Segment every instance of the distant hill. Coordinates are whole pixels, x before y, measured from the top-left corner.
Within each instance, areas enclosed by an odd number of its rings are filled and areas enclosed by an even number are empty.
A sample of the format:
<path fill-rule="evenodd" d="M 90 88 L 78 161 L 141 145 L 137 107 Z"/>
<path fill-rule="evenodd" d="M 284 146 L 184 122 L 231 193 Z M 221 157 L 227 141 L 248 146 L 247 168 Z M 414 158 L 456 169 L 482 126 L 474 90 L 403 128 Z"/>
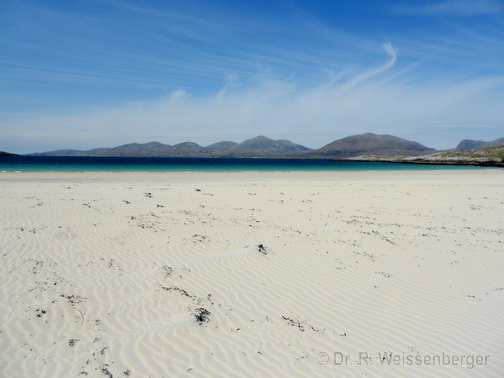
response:
<path fill-rule="evenodd" d="M 261 135 L 257 137 L 247 140 L 225 151 L 221 152 L 223 156 L 236 157 L 282 156 L 291 155 L 301 152 L 309 151 L 310 149 L 306 147 L 287 140 L 274 140 Z"/>
<path fill-rule="evenodd" d="M 494 145 L 494 144 L 481 147 L 473 149 L 465 150 L 459 150 L 444 152 L 435 155 L 444 158 L 450 158 L 473 159 L 478 159 L 482 160 L 487 159 L 489 160 L 496 159 L 504 160 L 504 138 L 501 138 L 503 141 L 499 144 Z"/>
<path fill-rule="evenodd" d="M 229 141 L 221 141 L 223 142 L 218 142 L 208 146 L 204 149 L 211 153 L 220 153 L 228 150 L 236 146 L 238 146 L 238 143 Z"/>
<path fill-rule="evenodd" d="M 228 141 L 223 141 L 204 147 L 192 142 L 185 142 L 174 145 L 168 145 L 157 142 L 152 142 L 141 144 L 137 143 L 133 143 L 110 148 L 97 148 L 86 151 L 70 150 L 62 150 L 31 154 L 38 156 L 104 156 L 127 157 L 253 157 L 276 156 L 283 156 L 311 150 L 306 147 L 294 143 L 287 140 L 274 140 L 263 136 L 259 136 L 255 138 L 247 140 L 240 144 Z"/>
<path fill-rule="evenodd" d="M 335 141 L 319 149 L 311 151 L 304 155 L 308 157 L 314 157 L 342 159 L 360 156 L 368 156 L 372 155 L 383 156 L 409 156 L 426 154 L 435 152 L 436 150 L 427 147 L 419 143 L 386 134 L 380 135 L 369 133 L 350 136 Z"/>
<path fill-rule="evenodd" d="M 175 145 L 168 145 L 158 142 L 153 141 L 148 143 L 133 143 L 110 148 L 100 148 L 69 154 L 72 156 L 102 156 L 125 157 L 184 157 L 191 156 L 195 157 L 205 155 L 204 148 L 195 143 L 189 142 L 185 142 Z"/>
<path fill-rule="evenodd" d="M 80 150 L 70 149 L 63 149 L 61 150 L 57 150 L 40 153 L 34 153 L 28 155 L 32 156 L 68 156 L 81 152 Z"/>
<path fill-rule="evenodd" d="M 17 154 L 15 154 L 9 153 L 4 151 L 0 151 L 0 156 L 13 156 Z"/>
<path fill-rule="evenodd" d="M 487 146 L 492 146 L 497 145 L 504 144 L 504 138 L 500 138 L 493 141 L 487 142 L 479 140 L 475 140 L 465 139 L 463 140 L 457 145 L 456 150 L 467 150 L 479 148 Z"/>

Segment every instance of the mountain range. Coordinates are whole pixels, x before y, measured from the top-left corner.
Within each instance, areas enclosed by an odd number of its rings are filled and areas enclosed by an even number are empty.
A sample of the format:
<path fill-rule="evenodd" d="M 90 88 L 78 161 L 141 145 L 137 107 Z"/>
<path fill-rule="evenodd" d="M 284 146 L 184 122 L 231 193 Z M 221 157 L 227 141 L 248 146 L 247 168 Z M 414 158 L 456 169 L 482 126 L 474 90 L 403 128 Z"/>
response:
<path fill-rule="evenodd" d="M 174 145 L 169 145 L 157 142 L 127 144 L 111 148 L 98 148 L 85 151 L 68 149 L 30 154 L 32 156 L 98 156 L 133 157 L 237 157 L 257 158 L 261 157 L 278 158 L 316 158 L 340 160 L 355 159 L 391 161 L 412 160 L 412 157 L 419 157 L 419 161 L 426 161 L 422 156 L 431 157 L 435 160 L 455 157 L 446 153 L 456 154 L 458 159 L 463 159 L 462 155 L 472 159 L 476 156 L 481 160 L 485 155 L 490 159 L 496 159 L 495 151 L 499 151 L 504 143 L 504 138 L 497 139 L 489 142 L 465 139 L 460 142 L 455 149 L 440 151 L 430 148 L 416 142 L 386 134 L 379 135 L 371 133 L 364 134 L 349 136 L 332 142 L 318 149 L 311 149 L 287 140 L 274 140 L 261 135 L 257 137 L 238 143 L 230 141 L 222 141 L 204 147 L 192 142 L 185 142 Z M 493 146 L 501 146 L 496 149 L 487 150 Z"/>
<path fill-rule="evenodd" d="M 185 142 L 174 145 L 168 145 L 157 142 L 152 142 L 141 144 L 135 143 L 123 145 L 112 148 L 99 148 L 86 151 L 66 150 L 62 150 L 33 154 L 40 156 L 106 156 L 135 157 L 256 157 L 294 155 L 300 152 L 310 151 L 310 149 L 301 145 L 285 140 L 274 140 L 261 135 L 255 138 L 249 139 L 241 143 L 237 143 L 229 141 L 223 141 L 204 147 L 192 142 Z"/>
<path fill-rule="evenodd" d="M 330 143 L 319 149 L 311 149 L 287 140 L 276 140 L 268 138 L 262 135 L 239 143 L 228 141 L 223 141 L 204 147 L 192 142 L 185 142 L 174 145 L 169 145 L 158 142 L 151 142 L 142 144 L 136 143 L 127 144 L 111 148 L 98 148 L 85 151 L 73 150 L 61 150 L 31 154 L 37 156 L 108 156 L 131 157 L 246 157 L 325 158 L 338 159 L 366 155 L 379 155 L 386 156 L 399 155 L 404 156 L 421 155 L 437 151 L 415 142 L 389 135 L 378 135 L 370 133 L 365 134 L 350 136 Z"/>

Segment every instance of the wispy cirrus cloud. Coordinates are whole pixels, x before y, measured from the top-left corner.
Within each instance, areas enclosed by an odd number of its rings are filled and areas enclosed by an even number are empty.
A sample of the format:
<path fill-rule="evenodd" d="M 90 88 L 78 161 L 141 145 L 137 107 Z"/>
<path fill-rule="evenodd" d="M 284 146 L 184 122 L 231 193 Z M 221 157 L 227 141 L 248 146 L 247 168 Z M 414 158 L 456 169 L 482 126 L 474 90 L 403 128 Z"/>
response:
<path fill-rule="evenodd" d="M 498 14 L 504 12 L 504 6 L 501 1 L 493 0 L 446 0 L 442 1 L 438 1 L 423 5 L 402 5 L 395 7 L 395 11 L 405 14 L 440 16 L 469 17 L 473 16 L 490 15 Z"/>
<path fill-rule="evenodd" d="M 451 81 L 447 79 L 434 82 L 415 84 L 402 77 L 393 69 L 398 60 L 397 50 L 390 44 L 384 45 L 388 61 L 372 70 L 367 68 L 349 75 L 330 77 L 307 86 L 269 74 L 259 75 L 245 83 L 236 77 L 229 77 L 229 83 L 220 90 L 202 95 L 193 93 L 188 89 L 174 91 L 167 95 L 153 100 L 129 102 L 116 106 L 50 116 L 40 116 L 26 119 L 10 120 L 10 128 L 3 133 L 3 141 L 24 140 L 25 152 L 65 148 L 86 149 L 101 146 L 115 146 L 124 143 L 158 141 L 173 144 L 189 140 L 205 145 L 222 140 L 240 141 L 261 134 L 276 138 L 284 138 L 316 148 L 341 137 L 363 132 L 388 133 L 415 140 L 435 148 L 451 148 L 460 140 L 460 136 L 492 139 L 503 127 L 500 108 L 503 101 L 504 76 Z M 34 145 L 29 146 L 26 141 L 29 137 Z M 435 129 L 435 141 L 431 135 Z"/>
<path fill-rule="evenodd" d="M 202 0 L 186 2 L 136 2 L 132 0 L 97 0 L 76 3 L 70 7 L 57 2 L 12 2 L 0 16 L 0 121 L 1 149 L 20 153 L 63 148 L 83 149 L 155 140 L 171 144 L 189 140 L 205 145 L 224 139 L 239 141 L 261 134 L 318 147 L 337 138 L 361 132 L 389 133 L 412 139 L 436 148 L 452 147 L 462 138 L 495 139 L 503 135 L 504 57 L 502 23 L 499 17 L 467 17 L 478 15 L 490 16 L 502 12 L 501 3 L 489 0 L 427 0 L 393 11 L 370 0 L 359 2 L 335 2 L 333 7 L 321 7 L 308 1 L 298 7 L 285 6 L 286 2 L 237 2 L 232 7 Z M 428 17 L 405 17 L 405 14 L 451 16 L 449 22 L 434 22 Z"/>
<path fill-rule="evenodd" d="M 396 64 L 397 60 L 397 51 L 390 42 L 383 44 L 384 49 L 389 56 L 389 60 L 385 64 L 381 66 L 362 73 L 349 80 L 345 87 L 352 87 L 377 75 L 391 68 Z"/>

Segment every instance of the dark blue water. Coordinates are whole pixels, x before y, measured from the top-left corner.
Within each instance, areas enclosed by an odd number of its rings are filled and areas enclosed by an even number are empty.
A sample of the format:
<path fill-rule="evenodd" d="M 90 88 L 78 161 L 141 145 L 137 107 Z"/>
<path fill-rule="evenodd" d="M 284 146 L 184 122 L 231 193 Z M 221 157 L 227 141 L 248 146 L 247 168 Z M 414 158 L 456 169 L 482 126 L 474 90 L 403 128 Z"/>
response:
<path fill-rule="evenodd" d="M 143 157 L 59 157 L 25 156 L 0 156 L 0 171 L 7 172 L 17 171 L 26 172 L 99 172 L 150 171 L 280 171 L 331 171 L 412 170 L 467 169 L 484 169 L 467 166 L 435 165 L 421 164 L 408 164 L 377 162 L 350 162 L 334 161 L 323 159 L 261 159 L 239 158 L 165 158 Z"/>

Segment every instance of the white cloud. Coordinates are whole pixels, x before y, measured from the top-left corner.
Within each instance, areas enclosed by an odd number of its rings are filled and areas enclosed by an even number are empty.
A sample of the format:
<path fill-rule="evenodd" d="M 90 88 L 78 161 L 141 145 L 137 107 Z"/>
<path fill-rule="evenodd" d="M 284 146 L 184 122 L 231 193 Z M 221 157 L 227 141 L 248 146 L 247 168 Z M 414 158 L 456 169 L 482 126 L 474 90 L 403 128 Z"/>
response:
<path fill-rule="evenodd" d="M 345 85 L 348 88 L 358 85 L 358 84 L 367 80 L 391 68 L 396 64 L 397 58 L 397 50 L 393 47 L 391 43 L 384 43 L 383 47 L 389 56 L 389 60 L 382 66 L 360 74 L 356 76 Z"/>
<path fill-rule="evenodd" d="M 129 142 L 146 142 L 154 140 L 169 144 L 190 140 L 205 145 L 222 140 L 240 141 L 261 134 L 276 138 L 284 138 L 316 148 L 344 136 L 366 132 L 387 133 L 409 138 L 436 148 L 454 147 L 460 139 L 470 137 L 468 130 L 472 127 L 476 134 L 483 126 L 487 134 L 499 137 L 503 129 L 502 112 L 504 76 L 453 82 L 444 80 L 416 85 L 408 83 L 407 77 L 396 77 L 393 68 L 397 61 L 397 51 L 390 43 L 383 46 L 389 57 L 388 61 L 375 69 L 359 72 L 352 76 L 330 77 L 309 87 L 297 85 L 290 81 L 276 79 L 270 75 L 258 75 L 252 85 L 244 85 L 235 76 L 221 91 L 205 96 L 195 96 L 187 90 L 177 90 L 155 101 L 133 102 L 105 109 L 11 121 L 2 125 L 4 142 L 13 146 L 11 150 L 22 153 L 64 148 L 87 149 L 97 147 L 110 147 Z M 17 145 L 29 150 L 15 151 Z"/>

